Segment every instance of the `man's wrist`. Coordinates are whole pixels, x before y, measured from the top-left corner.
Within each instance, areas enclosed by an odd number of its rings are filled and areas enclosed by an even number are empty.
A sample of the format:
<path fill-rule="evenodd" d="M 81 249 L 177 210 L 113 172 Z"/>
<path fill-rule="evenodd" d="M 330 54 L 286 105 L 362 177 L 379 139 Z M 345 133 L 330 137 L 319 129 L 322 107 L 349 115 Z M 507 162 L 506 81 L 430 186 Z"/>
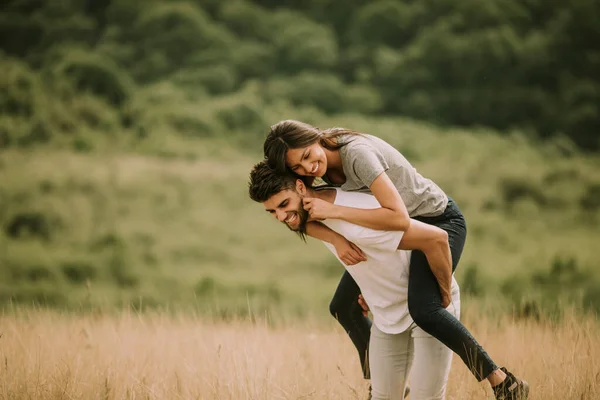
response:
<path fill-rule="evenodd" d="M 342 236 L 338 234 L 333 234 L 330 239 L 329 243 L 335 246 L 336 246 L 343 237 L 344 236 Z"/>

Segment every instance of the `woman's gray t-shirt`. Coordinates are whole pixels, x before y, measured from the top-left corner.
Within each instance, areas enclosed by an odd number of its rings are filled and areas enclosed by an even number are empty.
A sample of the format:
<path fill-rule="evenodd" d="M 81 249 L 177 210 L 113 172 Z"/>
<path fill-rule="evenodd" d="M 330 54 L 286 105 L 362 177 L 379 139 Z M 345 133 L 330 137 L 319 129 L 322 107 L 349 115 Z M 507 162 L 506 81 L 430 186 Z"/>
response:
<path fill-rule="evenodd" d="M 410 217 L 421 216 L 427 217 L 437 216 L 443 213 L 448 203 L 448 197 L 435 183 L 419 174 L 415 169 L 398 150 L 383 140 L 371 135 L 363 134 L 358 136 L 350 135 L 342 136 L 337 140 L 348 143 L 339 149 L 344 173 L 347 180 L 341 185 L 341 189 L 347 191 L 357 191 L 371 193 L 369 188 L 373 182 L 381 173 L 386 172 L 402 197 Z"/>

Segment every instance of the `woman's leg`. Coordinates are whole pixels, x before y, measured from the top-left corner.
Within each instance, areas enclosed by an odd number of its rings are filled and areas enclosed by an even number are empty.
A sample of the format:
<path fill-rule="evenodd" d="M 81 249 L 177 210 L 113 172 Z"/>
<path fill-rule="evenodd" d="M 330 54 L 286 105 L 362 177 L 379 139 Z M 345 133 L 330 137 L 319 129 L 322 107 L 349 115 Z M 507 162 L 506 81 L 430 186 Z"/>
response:
<path fill-rule="evenodd" d="M 451 314 L 441 306 L 440 290 L 436 279 L 430 268 L 425 255 L 419 251 L 413 251 L 411 257 L 408 301 L 409 311 L 416 324 L 448 347 L 454 352 L 459 355 L 479 382 L 498 369 L 497 366 L 466 328 Z M 466 224 L 462 215 L 454 203 L 450 200 L 448 209 L 443 216 L 432 218 L 416 218 L 424 222 L 434 224 L 447 232 L 453 260 L 453 271 L 456 269 L 466 240 Z"/>
<path fill-rule="evenodd" d="M 358 302 L 358 297 L 360 293 L 360 289 L 350 274 L 346 271 L 342 276 L 330 305 L 330 311 L 332 315 L 340 323 L 347 333 L 358 351 L 361 364 L 361 368 L 365 379 L 370 379 L 370 372 L 367 354 L 368 350 L 371 327 L 371 320 L 363 315 L 362 310 Z"/>
<path fill-rule="evenodd" d="M 372 400 L 403 400 L 405 388 L 411 366 L 413 355 L 413 341 L 411 337 L 410 330 L 397 334 L 387 334 L 382 332 L 374 325 L 372 325 L 371 340 L 369 348 L 369 357 L 372 375 L 371 379 L 372 395 Z M 412 392 L 410 398 L 414 398 Z"/>

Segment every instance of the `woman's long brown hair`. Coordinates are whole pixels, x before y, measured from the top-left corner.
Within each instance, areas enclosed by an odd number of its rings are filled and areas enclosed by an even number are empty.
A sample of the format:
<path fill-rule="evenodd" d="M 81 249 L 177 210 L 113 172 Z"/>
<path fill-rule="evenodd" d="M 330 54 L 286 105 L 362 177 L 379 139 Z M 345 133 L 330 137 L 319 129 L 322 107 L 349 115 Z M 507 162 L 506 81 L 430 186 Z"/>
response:
<path fill-rule="evenodd" d="M 350 141 L 337 141 L 340 136 L 357 136 L 362 134 L 358 132 L 342 128 L 332 128 L 323 131 L 309 124 L 293 120 L 285 120 L 279 122 L 271 127 L 268 135 L 264 143 L 264 155 L 270 167 L 274 169 L 280 174 L 292 172 L 286 165 L 286 154 L 289 149 L 295 149 L 307 147 L 317 142 L 326 149 L 333 150 L 337 150 L 346 145 Z"/>

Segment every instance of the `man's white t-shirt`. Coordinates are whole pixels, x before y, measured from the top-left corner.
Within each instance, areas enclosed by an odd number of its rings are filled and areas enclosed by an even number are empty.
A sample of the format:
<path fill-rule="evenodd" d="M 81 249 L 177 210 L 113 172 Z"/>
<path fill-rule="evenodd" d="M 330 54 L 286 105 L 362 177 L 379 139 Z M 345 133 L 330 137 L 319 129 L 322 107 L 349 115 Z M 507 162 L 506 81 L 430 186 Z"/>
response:
<path fill-rule="evenodd" d="M 408 329 L 413 322 L 408 310 L 408 282 L 411 251 L 397 249 L 405 232 L 399 231 L 383 231 L 371 229 L 338 219 L 326 219 L 321 222 L 361 248 L 368 260 L 349 267 L 342 263 L 358 285 L 373 315 L 375 324 L 382 332 L 392 334 L 400 333 Z M 377 200 L 373 195 L 357 192 L 349 192 L 336 188 L 336 196 L 334 204 L 353 208 L 372 209 L 381 207 Z M 452 287 L 452 296 L 458 295 L 458 285 L 453 276 Z M 323 242 L 330 251 L 339 259 L 334 246 L 327 242 Z"/>

